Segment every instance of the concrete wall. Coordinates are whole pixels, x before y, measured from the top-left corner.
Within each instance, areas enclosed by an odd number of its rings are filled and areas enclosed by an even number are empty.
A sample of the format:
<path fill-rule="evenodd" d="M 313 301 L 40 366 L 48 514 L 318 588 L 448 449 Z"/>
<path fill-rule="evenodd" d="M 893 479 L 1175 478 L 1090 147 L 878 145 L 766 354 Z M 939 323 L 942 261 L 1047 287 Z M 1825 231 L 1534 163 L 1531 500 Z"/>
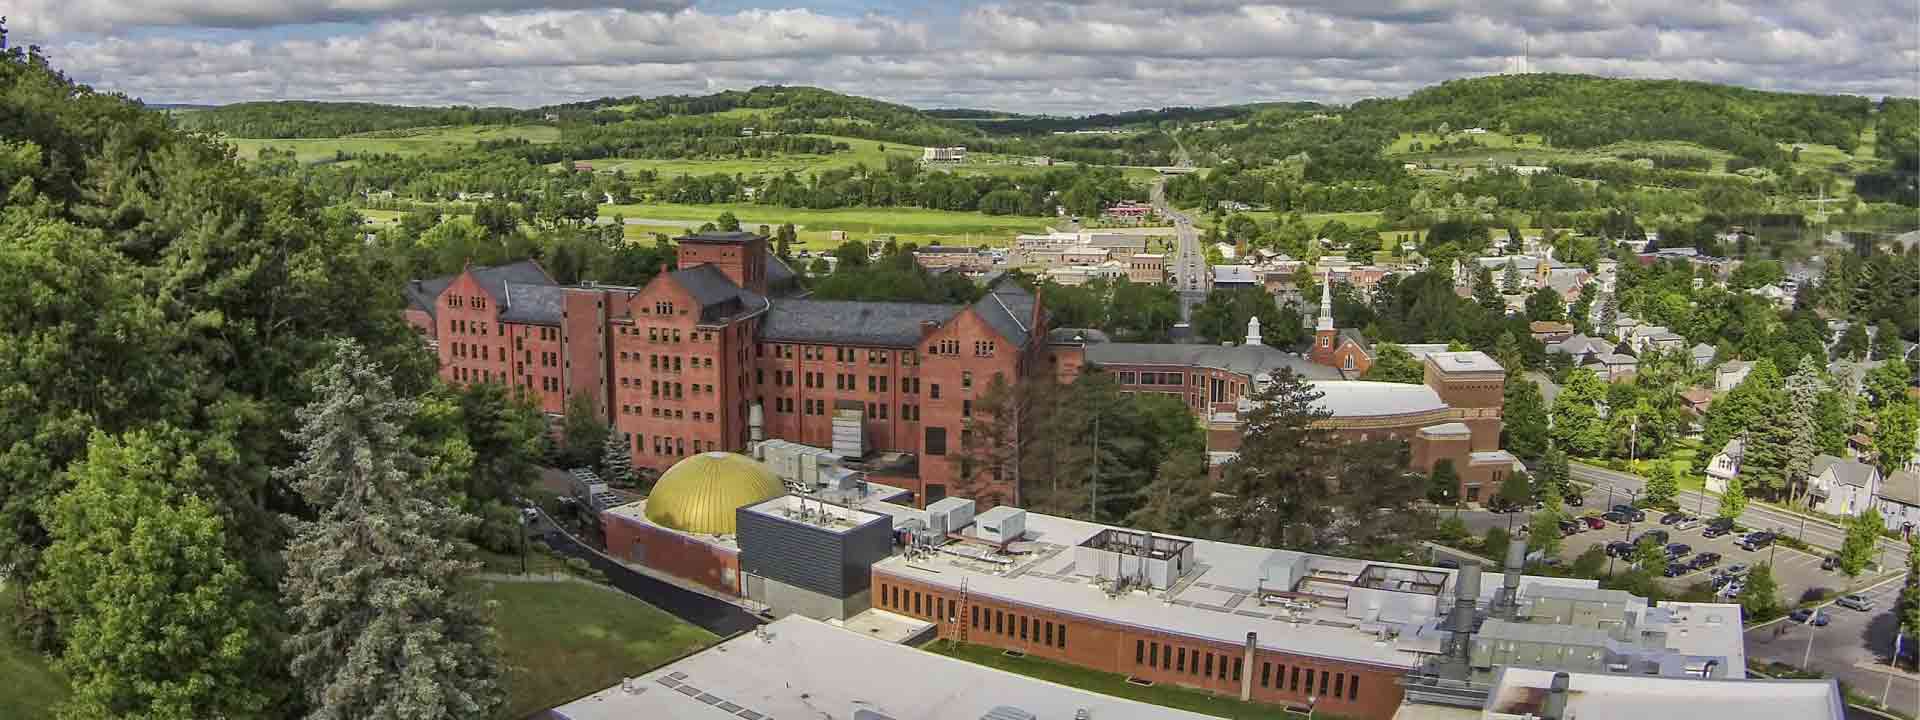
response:
<path fill-rule="evenodd" d="M 837 598 L 749 573 L 746 577 L 747 598 L 767 606 L 775 617 L 797 614 L 819 620 L 844 620 L 870 608 L 871 592 L 864 590 L 846 598 Z"/>

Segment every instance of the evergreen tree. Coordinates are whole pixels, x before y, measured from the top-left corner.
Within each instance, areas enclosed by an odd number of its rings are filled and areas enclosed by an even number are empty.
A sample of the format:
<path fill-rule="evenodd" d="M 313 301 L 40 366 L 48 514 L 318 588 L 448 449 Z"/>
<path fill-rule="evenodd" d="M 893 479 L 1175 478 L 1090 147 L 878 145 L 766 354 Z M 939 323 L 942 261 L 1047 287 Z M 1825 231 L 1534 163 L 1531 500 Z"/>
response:
<path fill-rule="evenodd" d="M 56 665 L 70 678 L 72 693 L 58 709 L 61 719 L 136 718 L 163 720 L 256 716 L 273 704 L 274 683 L 261 675 L 272 659 L 266 642 L 269 607 L 251 588 L 244 565 L 227 552 L 225 523 L 217 509 L 188 490 L 207 485 L 201 467 L 178 446 L 188 438 L 171 430 L 155 435 L 139 433 L 117 439 L 96 432 L 89 441 L 87 456 L 68 470 L 74 486 L 56 498 L 45 517 L 51 539 L 32 593 L 64 629 L 68 642 Z"/>
<path fill-rule="evenodd" d="M 1784 472 L 1790 492 L 1797 487 L 1804 487 L 1811 469 L 1812 460 L 1819 452 L 1816 421 L 1823 385 L 1818 367 L 1808 358 L 1803 358 L 1795 373 L 1785 381 L 1788 403 L 1784 421 L 1776 424 L 1781 429 L 1773 434 L 1783 435 L 1785 461 Z"/>
<path fill-rule="evenodd" d="M 1544 509 L 1534 512 L 1529 521 L 1528 545 L 1530 550 L 1540 551 L 1549 556 L 1557 555 L 1562 544 L 1562 536 L 1559 524 L 1562 519 L 1551 510 Z"/>
<path fill-rule="evenodd" d="M 1498 490 L 1498 498 L 1509 508 L 1522 508 L 1532 503 L 1532 489 L 1528 477 L 1523 473 L 1515 472 L 1507 475 L 1502 481 Z"/>
<path fill-rule="evenodd" d="M 1527 297 L 1525 308 L 1529 320 L 1537 321 L 1560 322 L 1566 318 L 1566 305 L 1563 297 L 1559 292 L 1548 286 L 1542 286 Z"/>
<path fill-rule="evenodd" d="M 1453 505 L 1458 503 L 1459 477 L 1451 459 L 1443 458 L 1436 461 L 1429 475 L 1427 498 L 1430 502 L 1441 505 Z"/>
<path fill-rule="evenodd" d="M 1870 349 L 1869 338 L 1864 323 L 1856 321 L 1848 324 L 1847 328 L 1843 331 L 1834 349 L 1834 354 L 1838 357 L 1858 361 L 1866 359 Z"/>
<path fill-rule="evenodd" d="M 1476 304 L 1485 312 L 1501 316 L 1505 314 L 1505 301 L 1494 281 L 1490 271 L 1484 267 L 1477 267 L 1473 276 L 1472 296 Z"/>
<path fill-rule="evenodd" d="M 299 460 L 275 474 L 291 485 L 317 514 L 317 520 L 293 522 L 294 537 L 285 551 L 287 569 L 281 592 L 291 623 L 286 644 L 295 680 L 302 685 L 311 720 L 370 718 L 434 720 L 491 716 L 503 699 L 493 631 L 468 582 L 477 565 L 461 559 L 470 551 L 461 534 L 471 520 L 443 501 L 444 490 L 426 481 L 425 468 L 403 433 L 415 411 L 413 402 L 396 399 L 387 379 L 352 341 L 343 341 L 314 389 L 315 400 L 297 412 L 301 428 L 288 437 L 300 446 Z"/>
<path fill-rule="evenodd" d="M 1501 279 L 1501 292 L 1505 294 L 1518 294 L 1521 290 L 1520 274 L 1515 260 L 1509 259 L 1504 268 Z"/>
<path fill-rule="evenodd" d="M 611 431 L 592 396 L 584 390 L 579 390 L 568 397 L 561 423 L 562 455 L 561 462 L 569 468 L 582 467 L 596 467 L 600 465 L 600 457 Z"/>
<path fill-rule="evenodd" d="M 791 258 L 791 245 L 797 238 L 797 233 L 795 227 L 792 223 L 784 223 L 777 229 L 776 254 L 783 259 Z"/>
<path fill-rule="evenodd" d="M 1745 620 L 1749 622 L 1769 619 L 1779 614 L 1781 608 L 1777 585 L 1769 563 L 1757 563 L 1747 577 L 1746 583 L 1737 598 L 1745 614 Z"/>
<path fill-rule="evenodd" d="M 1912 642 L 1920 642 L 1920 540 L 1910 539 L 1907 572 L 1903 587 L 1898 600 L 1898 629 Z"/>
<path fill-rule="evenodd" d="M 1870 360 L 1897 361 L 1889 364 L 1904 364 L 1897 362 L 1901 357 L 1900 330 L 1891 320 L 1882 318 L 1875 327 L 1872 340 Z"/>
<path fill-rule="evenodd" d="M 1520 372 L 1510 371 L 1505 382 L 1502 431 L 1504 447 L 1515 455 L 1527 460 L 1541 457 L 1547 451 L 1548 439 L 1547 414 L 1542 395 L 1537 384 Z"/>
<path fill-rule="evenodd" d="M 601 478 L 607 482 L 630 486 L 634 481 L 631 449 L 621 432 L 608 432 L 601 451 Z"/>
<path fill-rule="evenodd" d="M 1213 498 L 1212 482 L 1207 473 L 1205 453 L 1194 450 L 1187 450 L 1170 455 L 1162 464 L 1155 478 L 1145 489 L 1140 507 L 1127 516 L 1126 525 L 1148 531 L 1202 537 L 1211 536 L 1216 513 Z"/>
<path fill-rule="evenodd" d="M 1837 556 L 1841 570 L 1851 577 L 1857 576 L 1871 564 L 1876 553 L 1878 540 L 1884 527 L 1883 521 L 1877 512 L 1864 512 L 1847 520 L 1846 534 L 1842 546 Z"/>
<path fill-rule="evenodd" d="M 1720 494 L 1718 504 L 1717 517 L 1728 519 L 1736 518 L 1743 512 L 1748 502 L 1744 488 L 1744 482 L 1741 476 L 1737 475 L 1728 480 L 1725 491 Z"/>
<path fill-rule="evenodd" d="M 1616 294 L 1610 293 L 1604 297 L 1599 310 L 1599 314 L 1594 327 L 1595 331 L 1601 335 L 1610 337 L 1615 333 L 1618 316 L 1618 302 Z"/>
<path fill-rule="evenodd" d="M 1549 449 L 1542 458 L 1539 477 L 1542 482 L 1554 485 L 1562 499 L 1579 493 L 1580 489 L 1572 483 L 1569 464 L 1566 454 L 1557 449 Z"/>

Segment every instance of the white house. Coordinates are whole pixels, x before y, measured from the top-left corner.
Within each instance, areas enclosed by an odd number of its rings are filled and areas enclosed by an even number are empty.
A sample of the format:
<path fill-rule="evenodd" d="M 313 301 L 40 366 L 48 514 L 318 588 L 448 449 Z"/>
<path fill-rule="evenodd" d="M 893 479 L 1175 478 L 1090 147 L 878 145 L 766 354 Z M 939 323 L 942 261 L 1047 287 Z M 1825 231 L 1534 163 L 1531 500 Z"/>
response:
<path fill-rule="evenodd" d="M 1721 451 L 1713 456 L 1706 470 L 1705 489 L 1715 493 L 1724 493 L 1730 480 L 1738 475 L 1743 458 L 1743 443 L 1738 437 L 1727 442 Z"/>
<path fill-rule="evenodd" d="M 1546 352 L 1570 355 L 1575 366 L 1583 365 L 1596 356 L 1613 353 L 1614 345 L 1602 339 L 1579 334 L 1574 334 L 1564 339 L 1546 344 Z"/>
<path fill-rule="evenodd" d="M 1854 516 L 1865 512 L 1873 507 L 1880 488 L 1880 475 L 1873 466 L 1854 460 L 1847 460 L 1824 454 L 1814 458 L 1811 469 L 1810 505 L 1813 509 L 1832 515 Z"/>
<path fill-rule="evenodd" d="M 1920 473 L 1913 470 L 1900 470 L 1887 477 L 1878 494 L 1878 508 L 1888 530 L 1909 532 L 1920 527 Z"/>
<path fill-rule="evenodd" d="M 1710 367 L 1717 352 L 1716 347 L 1702 343 L 1698 343 L 1690 349 L 1690 358 L 1694 366 L 1698 368 Z"/>
<path fill-rule="evenodd" d="M 1716 368 L 1715 381 L 1715 392 L 1729 392 L 1742 382 L 1752 370 L 1752 362 L 1733 360 L 1722 363 Z"/>

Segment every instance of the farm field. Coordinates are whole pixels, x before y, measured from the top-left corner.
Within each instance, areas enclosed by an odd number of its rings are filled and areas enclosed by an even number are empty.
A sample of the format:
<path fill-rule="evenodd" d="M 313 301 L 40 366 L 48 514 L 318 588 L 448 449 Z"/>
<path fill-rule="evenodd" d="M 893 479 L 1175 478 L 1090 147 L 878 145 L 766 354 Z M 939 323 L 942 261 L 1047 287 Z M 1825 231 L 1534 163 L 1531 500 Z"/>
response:
<path fill-rule="evenodd" d="M 749 204 L 692 204 L 649 203 L 621 205 L 601 205 L 600 216 L 609 219 L 616 213 L 645 225 L 665 225 L 661 221 L 692 221 L 703 224 L 726 212 L 733 212 L 745 228 L 763 224 L 775 226 L 790 222 L 796 225 L 804 238 L 810 233 L 840 230 L 859 236 L 878 234 L 898 235 L 901 241 L 938 238 L 941 242 L 974 245 L 1007 245 L 1016 234 L 1042 232 L 1055 221 L 1051 218 L 1016 216 L 991 216 L 976 212 L 945 211 L 916 208 L 855 208 L 816 210 Z"/>
<path fill-rule="evenodd" d="M 806 174 L 853 167 L 861 164 L 876 170 L 885 169 L 889 157 L 900 157 L 919 160 L 924 149 L 920 146 L 833 135 L 815 135 L 848 144 L 852 150 L 825 155 L 805 154 L 780 154 L 770 157 L 714 159 L 637 159 L 603 158 L 588 160 L 598 172 L 620 171 L 629 174 L 650 170 L 662 177 L 717 174 L 768 177 L 785 173 Z M 939 167 L 938 169 L 963 175 L 1021 176 L 1071 165 L 1045 166 L 1023 164 L 1024 157 L 975 152 L 966 164 Z M 1145 168 L 1127 168 L 1122 171 L 1128 178 L 1144 182 L 1150 181 L 1155 172 Z"/>
<path fill-rule="evenodd" d="M 247 160 L 256 159 L 261 148 L 293 149 L 299 162 L 319 162 L 333 159 L 340 153 L 389 153 L 403 155 L 417 155 L 466 147 L 483 140 L 498 140 L 522 138 L 535 143 L 548 143 L 559 139 L 560 129 L 545 125 L 520 125 L 516 126 L 468 126 L 425 128 L 368 133 L 336 138 L 227 138 L 226 142 L 234 146 L 240 158 Z"/>

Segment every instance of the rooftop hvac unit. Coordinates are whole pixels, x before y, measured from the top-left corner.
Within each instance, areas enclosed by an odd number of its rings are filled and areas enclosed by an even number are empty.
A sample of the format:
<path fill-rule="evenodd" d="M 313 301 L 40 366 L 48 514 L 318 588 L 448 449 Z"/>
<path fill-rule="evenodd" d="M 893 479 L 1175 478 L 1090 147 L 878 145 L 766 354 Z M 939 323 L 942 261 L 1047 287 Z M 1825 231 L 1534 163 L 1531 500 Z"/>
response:
<path fill-rule="evenodd" d="M 865 457 L 867 450 L 863 429 L 864 413 L 861 409 L 837 409 L 832 419 L 833 453 L 842 458 L 856 458 Z"/>
<path fill-rule="evenodd" d="M 865 480 L 865 473 L 835 465 L 820 467 L 819 474 L 822 486 L 828 489 L 840 491 L 851 491 L 857 489 L 858 485 Z"/>
<path fill-rule="evenodd" d="M 999 506 L 975 517 L 978 538 L 997 544 L 1004 544 L 1021 538 L 1024 534 L 1025 510 L 1008 506 Z"/>
<path fill-rule="evenodd" d="M 975 503 L 970 498 L 949 497 L 927 505 L 928 526 L 941 536 L 958 531 L 974 521 L 975 513 Z"/>

